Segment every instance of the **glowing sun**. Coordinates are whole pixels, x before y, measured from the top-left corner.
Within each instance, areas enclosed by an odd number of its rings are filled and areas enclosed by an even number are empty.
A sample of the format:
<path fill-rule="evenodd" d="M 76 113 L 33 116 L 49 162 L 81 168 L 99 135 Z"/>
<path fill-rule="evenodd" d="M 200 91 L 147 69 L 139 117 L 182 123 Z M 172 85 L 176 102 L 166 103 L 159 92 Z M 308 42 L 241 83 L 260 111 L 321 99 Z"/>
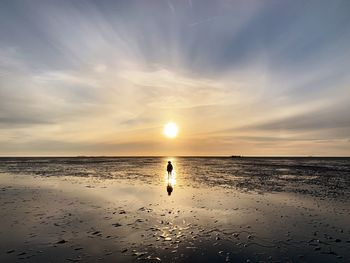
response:
<path fill-rule="evenodd" d="M 164 126 L 163 134 L 167 137 L 170 138 L 175 138 L 177 136 L 178 132 L 178 128 L 176 124 L 172 122 L 170 122 L 168 123 Z"/>

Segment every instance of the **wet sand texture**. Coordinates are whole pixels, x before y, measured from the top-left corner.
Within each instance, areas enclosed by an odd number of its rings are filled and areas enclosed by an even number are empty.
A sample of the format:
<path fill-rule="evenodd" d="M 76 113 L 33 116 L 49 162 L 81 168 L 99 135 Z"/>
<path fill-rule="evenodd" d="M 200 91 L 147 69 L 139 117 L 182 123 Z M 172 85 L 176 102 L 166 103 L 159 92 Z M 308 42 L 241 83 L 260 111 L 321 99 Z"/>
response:
<path fill-rule="evenodd" d="M 1 206 L 0 245 L 0 262 L 135 262 L 139 260 L 156 262 L 348 262 L 350 258 L 350 240 L 349 217 L 350 213 L 349 190 L 349 180 L 346 175 L 350 160 L 334 160 L 323 173 L 320 167 L 327 166 L 325 162 L 289 160 L 256 160 L 225 160 L 220 162 L 233 162 L 229 172 L 220 170 L 217 159 L 172 159 L 177 172 L 169 183 L 163 166 L 167 158 L 149 159 L 139 160 L 116 160 L 120 168 L 110 160 L 97 159 L 90 162 L 75 159 L 41 160 L 43 166 L 34 160 L 11 160 L 0 165 L 0 202 Z M 190 166 L 194 167 L 204 161 L 201 178 L 190 176 Z M 167 186 L 170 182 L 174 188 L 171 195 L 167 194 Z M 196 176 L 201 172 L 191 172 Z M 260 175 L 254 174 L 261 169 Z M 80 174 L 75 174 L 81 168 Z"/>

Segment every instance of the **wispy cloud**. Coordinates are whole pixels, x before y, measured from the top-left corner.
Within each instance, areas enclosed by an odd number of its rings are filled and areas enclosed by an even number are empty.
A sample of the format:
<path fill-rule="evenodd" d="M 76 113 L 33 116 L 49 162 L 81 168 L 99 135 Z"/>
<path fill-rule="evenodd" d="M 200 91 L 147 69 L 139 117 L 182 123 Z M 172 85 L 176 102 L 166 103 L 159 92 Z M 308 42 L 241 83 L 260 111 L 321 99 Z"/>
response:
<path fill-rule="evenodd" d="M 0 154 L 150 154 L 175 154 L 229 154 L 237 152 L 247 154 L 319 154 L 350 155 L 350 118 L 350 90 L 349 85 L 350 51 L 350 6 L 348 1 L 313 1 L 306 3 L 291 1 L 278 2 L 274 1 L 231 2 L 227 1 L 150 1 L 146 3 L 129 1 L 82 1 L 32 1 L 2 1 L 0 7 Z M 166 142 L 161 136 L 162 124 L 170 120 L 179 123 L 180 135 L 176 142 Z"/>

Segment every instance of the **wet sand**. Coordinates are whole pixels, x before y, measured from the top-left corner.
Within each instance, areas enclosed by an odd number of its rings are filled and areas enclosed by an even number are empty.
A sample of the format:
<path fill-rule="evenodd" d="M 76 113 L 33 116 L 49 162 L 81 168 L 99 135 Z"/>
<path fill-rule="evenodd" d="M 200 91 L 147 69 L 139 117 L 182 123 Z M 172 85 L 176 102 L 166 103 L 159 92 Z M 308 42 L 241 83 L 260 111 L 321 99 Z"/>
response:
<path fill-rule="evenodd" d="M 110 179 L 91 177 L 46 177 L 0 173 L 0 186 L 1 221 L 0 230 L 0 262 L 134 262 L 140 260 L 170 262 L 350 262 L 350 230 L 349 226 L 350 204 L 347 194 L 328 198 L 321 195 L 305 195 L 293 192 L 272 192 L 250 191 L 205 185 L 193 185 L 184 183 L 168 182 L 166 178 L 157 185 L 146 184 L 136 180 Z M 170 197 L 167 192 L 168 183 L 172 184 L 173 190 Z"/>

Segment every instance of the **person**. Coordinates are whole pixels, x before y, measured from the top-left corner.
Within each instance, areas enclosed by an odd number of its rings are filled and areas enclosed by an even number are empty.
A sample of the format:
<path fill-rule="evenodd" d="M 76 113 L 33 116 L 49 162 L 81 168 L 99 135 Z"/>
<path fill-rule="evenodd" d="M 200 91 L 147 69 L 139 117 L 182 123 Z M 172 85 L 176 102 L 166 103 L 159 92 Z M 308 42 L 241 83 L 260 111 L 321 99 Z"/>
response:
<path fill-rule="evenodd" d="M 168 175 L 169 177 L 171 175 L 173 168 L 173 167 L 171 163 L 171 161 L 168 161 L 167 169 Z"/>

